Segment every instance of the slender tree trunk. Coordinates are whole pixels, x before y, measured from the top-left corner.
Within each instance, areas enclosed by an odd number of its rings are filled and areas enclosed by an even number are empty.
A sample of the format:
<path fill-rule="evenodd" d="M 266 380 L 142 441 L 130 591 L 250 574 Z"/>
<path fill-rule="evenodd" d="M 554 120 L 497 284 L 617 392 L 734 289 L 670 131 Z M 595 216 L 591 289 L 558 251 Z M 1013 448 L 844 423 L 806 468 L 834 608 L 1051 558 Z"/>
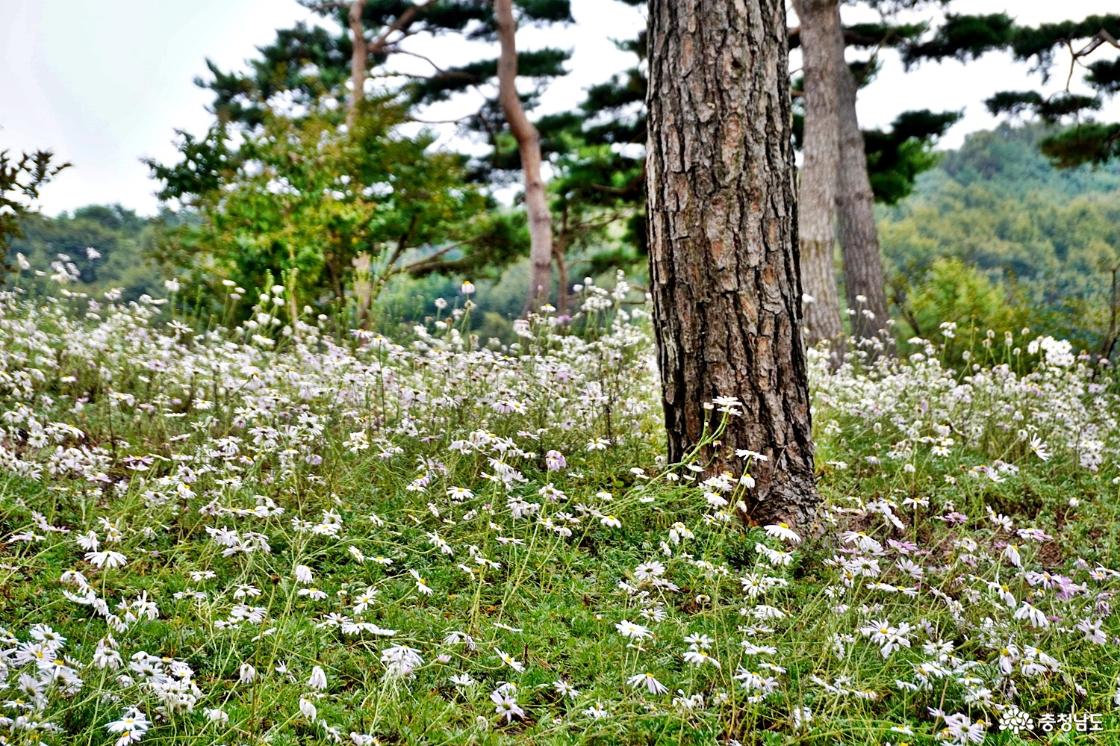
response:
<path fill-rule="evenodd" d="M 839 164 L 839 126 L 834 37 L 843 33 L 839 25 L 838 0 L 794 0 L 794 6 L 800 20 L 803 63 L 805 118 L 798 206 L 798 227 L 803 291 L 813 299 L 806 299 L 804 325 L 806 342 L 811 345 L 827 339 L 838 354 L 844 341 L 833 256 L 835 237 L 834 222 Z M 842 44 L 839 50 L 840 65 L 844 63 Z"/>
<path fill-rule="evenodd" d="M 569 316 L 569 275 L 566 260 L 565 251 L 563 246 L 557 246 L 554 252 L 558 280 L 557 315 L 562 319 Z"/>
<path fill-rule="evenodd" d="M 558 285 L 557 304 L 557 314 L 559 318 L 564 319 L 569 315 L 569 279 L 566 261 L 566 251 L 571 238 L 569 226 L 569 210 L 568 203 L 565 199 L 561 215 L 561 223 L 559 231 L 553 242 L 553 254 L 556 265 Z"/>
<path fill-rule="evenodd" d="M 818 502 L 814 484 L 806 363 L 800 335 L 801 297 L 796 230 L 784 0 L 650 0 L 647 189 L 651 291 L 670 460 L 682 461 L 722 416 L 704 406 L 718 397 L 736 397 L 740 404 L 719 444 L 708 445 L 698 456 L 708 473 L 743 472 L 744 459 L 735 455 L 737 448 L 759 452 L 767 457 L 749 469 L 756 482 L 748 507 L 752 520 L 808 525 Z"/>
<path fill-rule="evenodd" d="M 362 18 L 365 0 L 353 0 L 347 13 L 352 44 L 351 71 L 351 94 L 346 121 L 348 133 L 353 134 L 361 104 L 364 98 L 364 85 L 368 62 L 368 47 L 365 39 Z M 372 284 L 369 270 L 373 259 L 368 252 L 363 251 L 353 258 L 352 263 L 354 270 L 353 291 L 356 307 L 356 323 L 359 328 L 365 328 L 369 325 L 372 297 Z"/>
<path fill-rule="evenodd" d="M 882 338 L 889 343 L 888 310 L 884 275 L 874 211 L 874 198 L 869 178 L 863 136 L 860 130 L 856 110 L 857 84 L 841 53 L 838 76 L 840 135 L 840 161 L 837 200 L 838 220 L 848 307 L 854 310 L 852 318 L 852 335 L 858 339 L 878 336 L 882 332 L 888 332 Z M 838 27 L 838 43 L 843 50 L 842 29 Z"/>
<path fill-rule="evenodd" d="M 1120 326 L 1120 298 L 1120 267 L 1112 267 L 1111 272 L 1111 287 L 1109 324 L 1107 333 L 1102 343 L 1100 351 L 1100 357 L 1109 361 L 1116 344 Z"/>
<path fill-rule="evenodd" d="M 364 97 L 364 85 L 368 63 L 368 48 L 364 35 L 362 16 L 365 0 L 353 0 L 350 6 L 348 15 L 349 27 L 352 39 L 351 80 L 352 90 L 347 117 L 348 130 L 352 131 L 354 126 L 360 105 Z"/>
<path fill-rule="evenodd" d="M 535 311 L 549 299 L 551 288 L 552 241 L 550 214 L 541 170 L 542 160 L 539 133 L 527 117 L 517 92 L 516 81 L 518 63 L 515 39 L 516 27 L 512 9 L 512 0 L 494 0 L 495 15 L 500 43 L 500 55 L 498 63 L 499 100 L 505 116 L 518 145 L 525 186 L 525 201 L 530 233 L 530 252 L 531 272 L 526 311 Z"/>

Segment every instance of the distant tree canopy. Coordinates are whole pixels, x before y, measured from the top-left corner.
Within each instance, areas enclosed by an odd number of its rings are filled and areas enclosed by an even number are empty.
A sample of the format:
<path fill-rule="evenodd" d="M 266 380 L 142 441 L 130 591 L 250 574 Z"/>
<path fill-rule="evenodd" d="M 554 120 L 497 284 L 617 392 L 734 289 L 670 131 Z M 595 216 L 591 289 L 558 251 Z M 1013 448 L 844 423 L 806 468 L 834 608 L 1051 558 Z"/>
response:
<path fill-rule="evenodd" d="M 1053 135 L 1054 129 L 1042 123 L 1015 128 L 1005 125 L 993 131 L 972 133 L 960 149 L 946 152 L 938 166 L 918 180 L 914 195 L 896 206 L 881 208 L 879 225 L 896 307 L 911 334 L 930 335 L 942 320 L 967 321 L 969 316 L 998 330 L 1010 320 L 1094 347 L 1107 325 L 1111 270 L 1120 266 L 1120 164 L 1057 170 L 1037 148 Z M 973 297 L 997 298 L 999 309 L 1018 308 L 1017 315 L 992 312 L 986 318 L 949 289 L 954 285 L 978 288 Z M 959 297 L 963 305 L 953 308 L 947 299 Z"/>
<path fill-rule="evenodd" d="M 1049 124 L 1073 123 L 1053 130 L 1037 144 L 1057 166 L 1071 168 L 1087 163 L 1100 164 L 1120 156 L 1120 123 L 1100 122 L 1093 118 L 1105 99 L 1120 91 L 1120 40 L 1120 14 L 1097 14 L 1078 19 L 1031 26 L 1019 26 L 1006 14 L 967 16 L 949 14 L 942 25 L 927 37 L 909 44 L 903 53 L 907 65 L 926 60 L 956 59 L 963 61 L 976 58 L 992 50 L 1008 50 L 1019 62 L 1028 63 L 1045 84 L 1057 74 L 1065 81 L 1064 89 L 1048 95 L 1041 90 L 997 91 L 985 102 L 992 114 L 1032 115 Z M 1070 84 L 1077 70 L 1082 67 L 1087 70 L 1085 81 L 1091 92 L 1087 94 L 1071 93 Z"/>
<path fill-rule="evenodd" d="M 181 134 L 177 161 L 149 164 L 162 185 L 160 197 L 184 205 L 183 219 L 166 220 L 167 228 L 143 240 L 172 266 L 213 283 L 228 278 L 248 289 L 287 276 L 311 306 L 353 297 L 356 287 L 373 294 L 392 277 L 447 272 L 499 278 L 527 247 L 525 218 L 493 196 L 514 183 L 519 154 L 496 97 L 497 48 L 493 6 L 489 0 L 367 0 L 361 6 L 361 28 L 368 59 L 359 118 L 347 124 L 353 45 L 345 2 L 306 0 L 318 20 L 279 31 L 242 72 L 227 72 L 212 64 L 199 84 L 212 93 L 212 126 L 200 135 Z M 987 103 L 993 111 L 1038 117 L 1047 126 L 976 137 L 922 180 L 939 159 L 932 145 L 959 117 L 959 112 L 901 111 L 888 127 L 861 130 L 872 195 L 884 209 L 885 251 L 894 277 L 917 282 L 931 271 L 933 253 L 975 264 L 986 278 L 1010 283 L 1051 308 L 1069 309 L 1098 294 L 1114 233 L 1101 219 L 1099 189 L 1070 193 L 1070 205 L 1048 203 L 1038 192 L 1004 196 L 1007 169 L 1026 170 L 1009 181 L 1040 184 L 1045 195 L 1059 185 L 1111 175 L 1086 176 L 1078 164 L 1104 164 L 1117 155 L 1118 125 L 1089 118 L 1120 86 L 1120 63 L 1106 54 L 1116 46 L 1119 16 L 1105 15 L 1035 27 L 1018 26 L 1007 14 L 969 16 L 949 13 L 939 25 L 895 22 L 899 10 L 928 11 L 951 3 L 938 0 L 862 0 L 882 13 L 883 21 L 843 26 L 848 64 L 858 86 L 874 85 L 882 49 L 897 49 L 906 64 L 969 58 L 1006 49 L 1044 76 L 1063 74 L 1062 61 L 1085 65 L 1092 95 L 995 90 Z M 518 51 L 520 98 L 539 132 L 548 169 L 555 256 L 576 279 L 617 265 L 639 270 L 645 259 L 644 168 L 646 138 L 647 42 L 644 32 L 615 43 L 633 56 L 627 70 L 604 73 L 568 111 L 540 115 L 546 85 L 565 74 L 570 51 L 551 47 Z M 517 24 L 547 28 L 572 21 L 570 0 L 518 0 Z M 4 155 L 8 180 L 34 190 L 35 174 L 54 175 L 33 158 L 14 163 Z M 436 139 L 433 127 L 445 124 L 443 111 L 455 108 L 456 139 Z M 1029 145 L 1069 172 L 1070 182 L 1055 177 L 1044 159 L 1029 159 L 1021 150 Z M 793 77 L 795 143 L 801 140 L 801 79 Z M 441 58 L 440 40 L 478 53 L 450 62 Z M 62 250 L 83 275 L 89 269 L 72 246 Z M 962 214 L 954 230 L 940 216 L 944 209 Z M 802 44 L 800 27 L 787 29 L 791 46 Z M 39 241 L 36 257 L 55 262 Z M 898 286 L 900 305 L 915 293 Z M 1073 207 L 1086 211 L 1082 224 L 1075 221 Z M 923 227 L 908 221 L 923 209 Z M 633 7 L 645 0 L 613 0 Z"/>
<path fill-rule="evenodd" d="M 485 179 L 495 170 L 517 170 L 517 148 L 506 128 L 493 88 L 497 72 L 497 32 L 491 0 L 366 0 L 362 7 L 361 22 L 369 52 L 368 70 L 380 89 L 398 91 L 411 116 L 426 106 L 468 93 L 474 109 L 458 121 L 464 133 L 488 143 L 487 155 L 471 160 L 472 175 Z M 340 98 L 349 79 L 353 44 L 347 18 L 350 3 L 319 0 L 301 0 L 321 18 L 324 24 L 297 23 L 293 28 L 278 30 L 276 41 L 259 49 L 260 57 L 251 61 L 248 73 L 225 72 L 208 60 L 210 79 L 198 78 L 196 83 L 214 93 L 212 108 L 219 123 L 250 127 L 260 124 L 279 99 L 302 106 L 330 98 Z M 536 106 L 541 88 L 551 80 L 563 76 L 570 51 L 550 47 L 518 53 L 519 76 L 532 80 L 534 89 L 522 95 L 528 109 Z M 541 27 L 571 22 L 570 0 L 523 0 L 517 3 L 520 25 Z M 452 36 L 470 42 L 481 42 L 478 60 L 452 65 L 440 59 L 438 40 Z M 417 61 L 425 72 L 399 72 L 399 60 Z M 433 40 L 437 44 L 415 45 L 412 39 Z"/>
<path fill-rule="evenodd" d="M 21 235 L 13 240 L 8 253 L 9 263 L 22 254 L 30 268 L 22 272 L 17 283 L 30 290 L 49 294 L 49 286 L 59 281 L 85 292 L 97 293 L 120 288 L 124 300 L 134 300 L 144 294 L 159 296 L 166 292 L 163 284 L 164 274 L 148 256 L 155 237 L 157 223 L 174 224 L 179 219 L 167 211 L 158 219 L 145 218 L 119 205 L 91 205 L 51 218 L 35 214 L 25 215 L 20 221 Z"/>
<path fill-rule="evenodd" d="M 901 320 L 901 334 L 935 334 L 941 320 L 974 321 L 996 329 L 1024 325 L 1094 347 L 1107 324 L 1110 269 L 1120 265 L 1120 163 L 1057 170 L 1037 148 L 1054 130 L 1042 123 L 971 134 L 960 149 L 938 152 L 939 163 L 916 179 L 913 193 L 893 205 L 880 205 L 878 222 L 895 315 Z M 14 240 L 8 258 L 11 264 L 21 252 L 33 267 L 17 280 L 26 288 L 44 292 L 59 269 L 71 264 L 76 278 L 70 287 L 95 293 L 121 287 L 125 298 L 162 294 L 167 269 L 145 259 L 157 243 L 167 244 L 166 231 L 192 231 L 195 238 L 226 246 L 227 256 L 192 253 L 170 258 L 176 271 L 201 257 L 200 275 L 209 274 L 206 262 L 232 262 L 224 273 L 246 278 L 237 262 L 262 261 L 257 253 L 272 250 L 262 237 L 279 235 L 278 211 L 262 211 L 250 220 L 240 206 L 211 226 L 189 213 L 143 218 L 120 206 L 89 206 L 55 218 L 27 214 L 19 221 L 25 235 Z M 391 281 L 382 300 L 386 324 L 422 317 L 429 307 L 417 297 L 453 296 L 458 284 L 426 273 L 423 264 Z M 486 319 L 490 335 L 505 324 L 497 319 L 520 311 L 524 267 L 515 267 L 479 282 L 479 323 Z M 231 201 L 242 206 L 275 198 L 256 174 Z M 523 230 L 515 221 L 478 224 L 495 242 L 518 250 L 515 239 L 501 232 Z M 255 219 L 262 238 L 241 258 L 231 247 L 256 234 Z M 337 201 L 311 213 L 324 220 L 343 205 Z M 400 227 L 401 214 L 388 210 L 384 226 Z M 412 249 L 402 261 L 423 262 L 426 253 Z M 311 210 L 289 195 L 276 203 Z M 326 272 L 319 257 L 312 257 L 309 270 Z M 462 261 L 470 247 L 456 247 L 454 257 Z M 281 152 L 298 146 L 260 145 Z M 499 213 L 483 210 L 478 219 Z"/>

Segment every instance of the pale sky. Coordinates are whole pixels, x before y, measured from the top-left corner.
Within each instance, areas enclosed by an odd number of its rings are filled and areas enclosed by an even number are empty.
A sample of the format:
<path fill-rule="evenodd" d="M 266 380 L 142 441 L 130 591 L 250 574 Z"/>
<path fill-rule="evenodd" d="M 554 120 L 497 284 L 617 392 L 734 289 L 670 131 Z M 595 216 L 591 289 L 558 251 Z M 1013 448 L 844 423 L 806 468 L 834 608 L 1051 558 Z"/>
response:
<path fill-rule="evenodd" d="M 192 0 L 188 4 L 151 0 L 0 0 L 0 70 L 0 149 L 24 150 L 46 148 L 75 164 L 44 190 L 41 203 L 48 215 L 92 203 L 118 202 L 148 215 L 156 211 L 155 185 L 140 159 L 147 156 L 166 161 L 174 158 L 174 129 L 202 133 L 212 118 L 204 109 L 210 97 L 192 79 L 206 73 L 205 58 L 213 59 L 224 69 L 241 68 L 257 46 L 271 42 L 277 29 L 312 16 L 294 0 Z M 967 132 L 995 125 L 981 102 L 995 90 L 1037 87 L 1039 80 L 1005 55 L 992 55 L 978 62 L 929 64 L 905 74 L 896 58 L 887 52 L 883 71 L 870 87 L 861 92 L 859 112 L 862 126 L 885 126 L 903 109 L 965 109 L 965 119 L 952 129 L 942 144 L 955 147 Z M 610 38 L 631 38 L 644 24 L 643 12 L 606 0 L 572 0 L 576 24 L 560 32 L 521 31 L 517 40 L 521 49 L 550 45 L 574 50 L 570 75 L 548 91 L 547 110 L 565 109 L 582 99 L 581 90 L 628 64 L 629 57 L 615 49 Z M 958 13 L 1007 12 L 1023 24 L 1115 11 L 1117 0 L 955 0 L 951 8 Z M 418 48 L 446 63 L 467 60 L 475 53 L 470 46 L 444 39 Z M 1120 103 L 1112 102 L 1101 115 L 1120 119 Z M 1064 86 L 1064 69 L 1048 85 L 1054 92 Z M 867 20 L 855 11 L 845 10 L 845 21 Z M 430 113 L 434 119 L 448 114 L 447 110 Z"/>

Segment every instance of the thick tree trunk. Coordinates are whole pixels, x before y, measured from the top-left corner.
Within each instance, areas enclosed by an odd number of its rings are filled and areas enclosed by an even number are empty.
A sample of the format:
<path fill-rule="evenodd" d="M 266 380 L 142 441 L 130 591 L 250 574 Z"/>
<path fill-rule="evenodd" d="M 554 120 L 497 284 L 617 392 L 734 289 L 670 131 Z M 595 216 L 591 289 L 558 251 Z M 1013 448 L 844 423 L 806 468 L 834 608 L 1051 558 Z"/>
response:
<path fill-rule="evenodd" d="M 539 133 L 527 117 L 516 89 L 517 55 L 515 40 L 516 28 L 512 10 L 512 0 L 494 0 L 494 7 L 500 45 L 500 55 L 498 63 L 499 100 L 508 123 L 518 145 L 525 186 L 525 201 L 530 233 L 530 250 L 531 272 L 526 311 L 535 311 L 549 299 L 551 288 L 552 243 L 550 214 L 541 170 L 542 160 Z"/>
<path fill-rule="evenodd" d="M 798 206 L 798 226 L 803 292 L 813 300 L 807 300 L 804 309 L 804 333 L 808 345 L 828 340 L 837 353 L 842 350 L 843 333 L 833 256 L 835 234 L 834 223 L 839 162 L 839 127 L 834 39 L 838 34 L 842 40 L 842 29 L 839 24 L 838 0 L 795 0 L 794 5 L 800 21 L 803 64 L 805 118 Z M 839 49 L 840 64 L 844 64 L 842 43 Z"/>
<path fill-rule="evenodd" d="M 858 339 L 873 337 L 888 329 L 887 323 L 889 319 L 884 276 L 874 212 L 874 198 L 869 178 L 863 137 L 859 127 L 856 110 L 857 84 L 841 53 L 838 76 L 840 135 L 840 163 L 838 183 L 837 205 L 847 301 L 849 307 L 856 312 L 852 317 L 852 335 Z M 838 35 L 838 42 L 843 49 L 842 29 Z M 889 342 L 889 337 L 885 334 L 883 340 Z"/>
<path fill-rule="evenodd" d="M 748 506 L 753 520 L 809 524 L 818 501 L 814 485 L 806 363 L 800 336 L 801 297 L 796 236 L 784 0 L 651 0 L 650 4 L 647 187 L 651 291 L 670 460 L 680 462 L 722 416 L 703 407 L 717 397 L 736 397 L 742 414 L 732 418 L 720 443 L 706 447 L 699 456 L 708 473 L 742 472 L 744 460 L 734 454 L 737 448 L 760 452 L 768 458 L 750 467 L 756 483 Z"/>
<path fill-rule="evenodd" d="M 349 9 L 348 18 L 352 41 L 351 74 L 351 83 L 352 89 L 347 118 L 348 129 L 352 131 L 354 126 L 360 105 L 364 97 L 364 85 L 368 62 L 368 48 L 364 35 L 362 16 L 366 0 L 353 0 Z"/>

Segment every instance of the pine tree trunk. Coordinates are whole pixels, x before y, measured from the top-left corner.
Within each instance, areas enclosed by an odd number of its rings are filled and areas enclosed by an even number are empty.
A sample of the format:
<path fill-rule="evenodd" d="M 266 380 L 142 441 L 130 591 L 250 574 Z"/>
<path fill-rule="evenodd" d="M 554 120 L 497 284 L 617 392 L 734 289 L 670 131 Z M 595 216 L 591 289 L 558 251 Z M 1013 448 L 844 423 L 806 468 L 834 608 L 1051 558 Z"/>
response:
<path fill-rule="evenodd" d="M 681 462 L 721 416 L 703 406 L 720 396 L 738 398 L 742 414 L 732 418 L 720 444 L 707 447 L 699 456 L 708 473 L 742 473 L 744 461 L 734 451 L 747 448 L 768 457 L 750 468 L 756 484 L 748 507 L 753 520 L 808 525 L 818 500 L 814 485 L 806 363 L 800 336 L 801 295 L 796 234 L 784 0 L 650 0 L 647 189 L 650 282 L 670 460 Z"/>
<path fill-rule="evenodd" d="M 566 259 L 566 249 L 571 239 L 569 225 L 569 207 L 565 199 L 560 217 L 560 228 L 553 241 L 553 255 L 556 265 L 558 285 L 557 300 L 557 318 L 567 321 L 569 316 L 569 277 Z"/>
<path fill-rule="evenodd" d="M 348 134 L 353 135 L 361 104 L 364 99 L 364 86 L 368 62 L 368 47 L 365 39 L 362 18 L 365 0 L 352 0 L 348 13 L 348 21 L 352 44 L 351 71 L 351 95 L 346 119 Z M 366 328 L 369 324 L 372 299 L 372 284 L 369 270 L 373 259 L 368 252 L 362 251 L 352 261 L 355 270 L 353 285 L 353 290 L 356 306 L 356 323 L 359 328 Z"/>
<path fill-rule="evenodd" d="M 836 353 L 843 349 L 843 331 L 833 259 L 835 207 L 840 154 L 839 139 L 838 94 L 834 60 L 834 37 L 842 32 L 839 23 L 838 0 L 795 0 L 794 5 L 800 21 L 803 64 L 805 117 L 798 205 L 798 224 L 803 292 L 813 298 L 804 305 L 804 332 L 808 345 L 827 339 Z M 843 64 L 843 49 L 841 45 L 839 61 Z"/>
<path fill-rule="evenodd" d="M 857 339 L 875 337 L 885 330 L 889 319 L 884 276 L 874 212 L 874 198 L 869 178 L 863 137 L 859 127 L 856 110 L 857 84 L 841 53 L 839 75 L 840 161 L 837 202 L 838 220 L 848 307 L 856 311 L 852 318 L 852 335 Z M 843 47 L 842 29 L 838 42 Z M 883 340 L 889 343 L 889 337 L 884 334 Z"/>
<path fill-rule="evenodd" d="M 364 97 L 364 85 L 368 61 L 368 47 L 365 39 L 362 18 L 365 0 L 353 0 L 348 12 L 348 19 L 352 42 L 351 73 L 351 83 L 352 89 L 347 118 L 348 127 L 352 132 L 360 105 Z"/>
<path fill-rule="evenodd" d="M 530 233 L 530 252 L 531 272 L 526 311 L 535 311 L 548 301 L 551 291 L 552 240 L 550 214 L 541 170 L 542 160 L 539 133 L 527 117 L 517 92 L 516 83 L 518 61 L 515 40 L 516 26 L 512 10 L 512 0 L 494 0 L 494 7 L 500 45 L 500 55 L 498 63 L 499 100 L 508 123 L 518 145 L 525 186 L 525 201 Z"/>

